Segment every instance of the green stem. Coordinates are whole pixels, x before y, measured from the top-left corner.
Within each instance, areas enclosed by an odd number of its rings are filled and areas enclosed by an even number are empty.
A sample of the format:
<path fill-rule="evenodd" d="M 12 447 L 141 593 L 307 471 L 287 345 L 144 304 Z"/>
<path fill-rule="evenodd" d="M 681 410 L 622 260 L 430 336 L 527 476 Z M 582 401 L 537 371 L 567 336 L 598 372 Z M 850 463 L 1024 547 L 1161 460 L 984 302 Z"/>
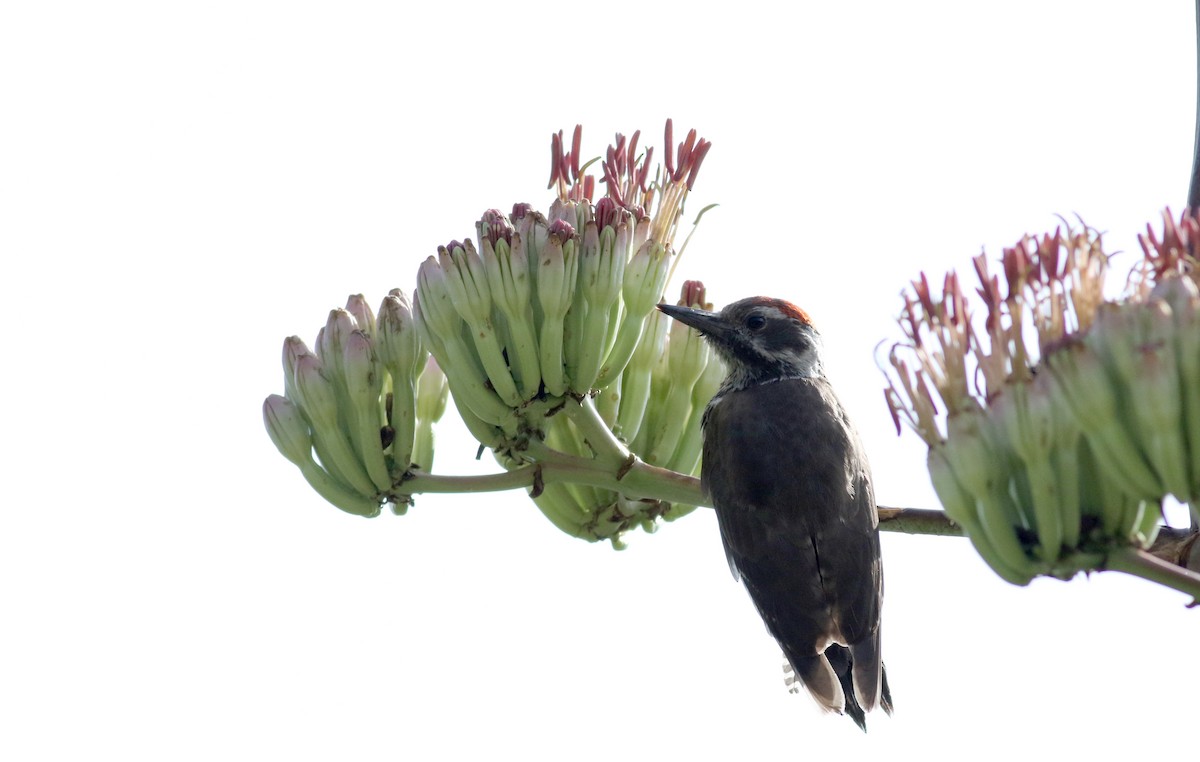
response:
<path fill-rule="evenodd" d="M 482 475 L 464 475 L 454 476 L 428 473 L 416 468 L 410 470 L 400 485 L 392 492 L 402 492 L 407 495 L 420 494 L 480 493 L 511 490 L 533 486 L 536 468 L 532 466 L 524 466 L 511 471 Z"/>
<path fill-rule="evenodd" d="M 595 454 L 595 459 L 612 467 L 620 467 L 627 462 L 631 456 L 630 451 L 613 433 L 605 423 L 595 407 L 593 400 L 590 396 L 583 396 L 575 406 L 568 400 L 563 411 L 575 425 L 582 435 L 585 441 Z"/>
<path fill-rule="evenodd" d="M 1200 604 L 1200 574 L 1188 570 L 1165 561 L 1145 551 L 1131 547 L 1124 547 L 1111 552 L 1106 559 L 1104 568 L 1108 570 L 1119 571 L 1158 583 L 1192 596 L 1193 600 L 1192 605 Z"/>
<path fill-rule="evenodd" d="M 692 477 L 648 465 L 636 460 L 623 475 L 593 460 L 545 450 L 541 460 L 510 471 L 495 474 L 452 476 L 427 473 L 417 469 L 412 469 L 396 491 L 408 495 L 426 493 L 478 493 L 533 487 L 539 475 L 542 483 L 571 483 L 603 488 L 637 499 L 648 499 L 690 505 L 706 505 L 698 480 Z"/>

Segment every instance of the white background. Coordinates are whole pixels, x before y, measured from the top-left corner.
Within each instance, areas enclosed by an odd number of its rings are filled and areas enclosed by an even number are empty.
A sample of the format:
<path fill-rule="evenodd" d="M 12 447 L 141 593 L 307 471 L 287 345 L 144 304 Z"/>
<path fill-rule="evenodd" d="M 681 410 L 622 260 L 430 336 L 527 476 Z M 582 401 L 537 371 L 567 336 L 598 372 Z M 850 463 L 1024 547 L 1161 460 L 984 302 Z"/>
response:
<path fill-rule="evenodd" d="M 261 399 L 281 390 L 280 341 L 293 332 L 311 341 L 329 309 L 361 291 L 375 304 L 391 287 L 412 288 L 417 264 L 440 244 L 470 235 L 481 211 L 526 200 L 546 208 L 550 132 L 584 123 L 585 153 L 599 154 L 617 130 L 659 147 L 666 116 L 714 141 L 689 208 L 718 202 L 693 239 L 680 273 L 706 281 L 716 304 L 763 292 L 802 304 L 824 329 L 831 375 L 865 436 L 882 504 L 935 507 L 916 436 L 895 437 L 872 355 L 879 341 L 895 338 L 900 289 L 920 272 L 970 271 L 969 260 L 1077 213 L 1109 234 L 1109 250 L 1137 251 L 1136 233 L 1166 205 L 1182 208 L 1191 159 L 1196 64 L 1191 2 L 842 3 L 630 4 L 371 4 L 261 3 L 10 3 L 0 14 L 0 305 L 4 306 L 0 521 L 0 757 L 7 759 L 604 759 L 927 758 L 1176 756 L 1194 751 L 1200 620 L 1182 595 L 1115 573 L 1013 588 L 991 573 L 963 540 L 885 535 L 885 652 L 897 711 L 869 717 L 869 736 L 782 687 L 779 652 L 727 569 L 710 510 L 632 540 L 625 553 L 562 536 L 520 495 L 422 497 L 405 518 L 356 519 L 325 505 L 273 447 L 261 427 Z M 486 472 L 451 413 L 439 432 L 438 471 Z"/>

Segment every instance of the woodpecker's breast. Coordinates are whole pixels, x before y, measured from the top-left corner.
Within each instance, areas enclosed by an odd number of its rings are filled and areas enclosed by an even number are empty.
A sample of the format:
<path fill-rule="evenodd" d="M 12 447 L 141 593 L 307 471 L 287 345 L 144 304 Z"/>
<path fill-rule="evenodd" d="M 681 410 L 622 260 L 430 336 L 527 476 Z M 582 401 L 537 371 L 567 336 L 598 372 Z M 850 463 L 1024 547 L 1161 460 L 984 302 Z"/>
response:
<path fill-rule="evenodd" d="M 806 523 L 838 518 L 862 496 L 855 494 L 869 483 L 869 468 L 854 430 L 826 378 L 784 379 L 729 391 L 714 399 L 706 413 L 702 481 L 718 508 L 758 507 L 790 514 L 801 514 Z"/>

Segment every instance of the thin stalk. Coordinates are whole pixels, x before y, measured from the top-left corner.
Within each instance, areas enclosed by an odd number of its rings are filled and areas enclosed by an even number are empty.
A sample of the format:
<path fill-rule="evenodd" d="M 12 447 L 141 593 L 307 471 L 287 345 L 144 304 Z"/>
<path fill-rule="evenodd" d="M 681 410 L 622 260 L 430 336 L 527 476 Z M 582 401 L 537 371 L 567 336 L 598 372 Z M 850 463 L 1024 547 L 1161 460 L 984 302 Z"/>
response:
<path fill-rule="evenodd" d="M 627 447 L 613 434 L 596 409 L 593 400 L 590 396 L 584 396 L 577 405 L 567 403 L 563 411 L 576 426 L 595 455 L 596 460 L 611 466 L 622 467 L 632 456 Z"/>

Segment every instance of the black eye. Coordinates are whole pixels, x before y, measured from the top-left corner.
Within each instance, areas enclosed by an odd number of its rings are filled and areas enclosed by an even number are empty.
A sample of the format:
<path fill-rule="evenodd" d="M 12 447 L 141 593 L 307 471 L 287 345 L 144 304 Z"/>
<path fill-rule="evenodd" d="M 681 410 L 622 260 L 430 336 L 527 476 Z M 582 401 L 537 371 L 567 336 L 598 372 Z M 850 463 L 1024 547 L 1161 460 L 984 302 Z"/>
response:
<path fill-rule="evenodd" d="M 762 315 L 756 314 L 751 314 L 746 320 L 746 326 L 752 331 L 758 331 L 765 327 L 767 320 Z"/>

